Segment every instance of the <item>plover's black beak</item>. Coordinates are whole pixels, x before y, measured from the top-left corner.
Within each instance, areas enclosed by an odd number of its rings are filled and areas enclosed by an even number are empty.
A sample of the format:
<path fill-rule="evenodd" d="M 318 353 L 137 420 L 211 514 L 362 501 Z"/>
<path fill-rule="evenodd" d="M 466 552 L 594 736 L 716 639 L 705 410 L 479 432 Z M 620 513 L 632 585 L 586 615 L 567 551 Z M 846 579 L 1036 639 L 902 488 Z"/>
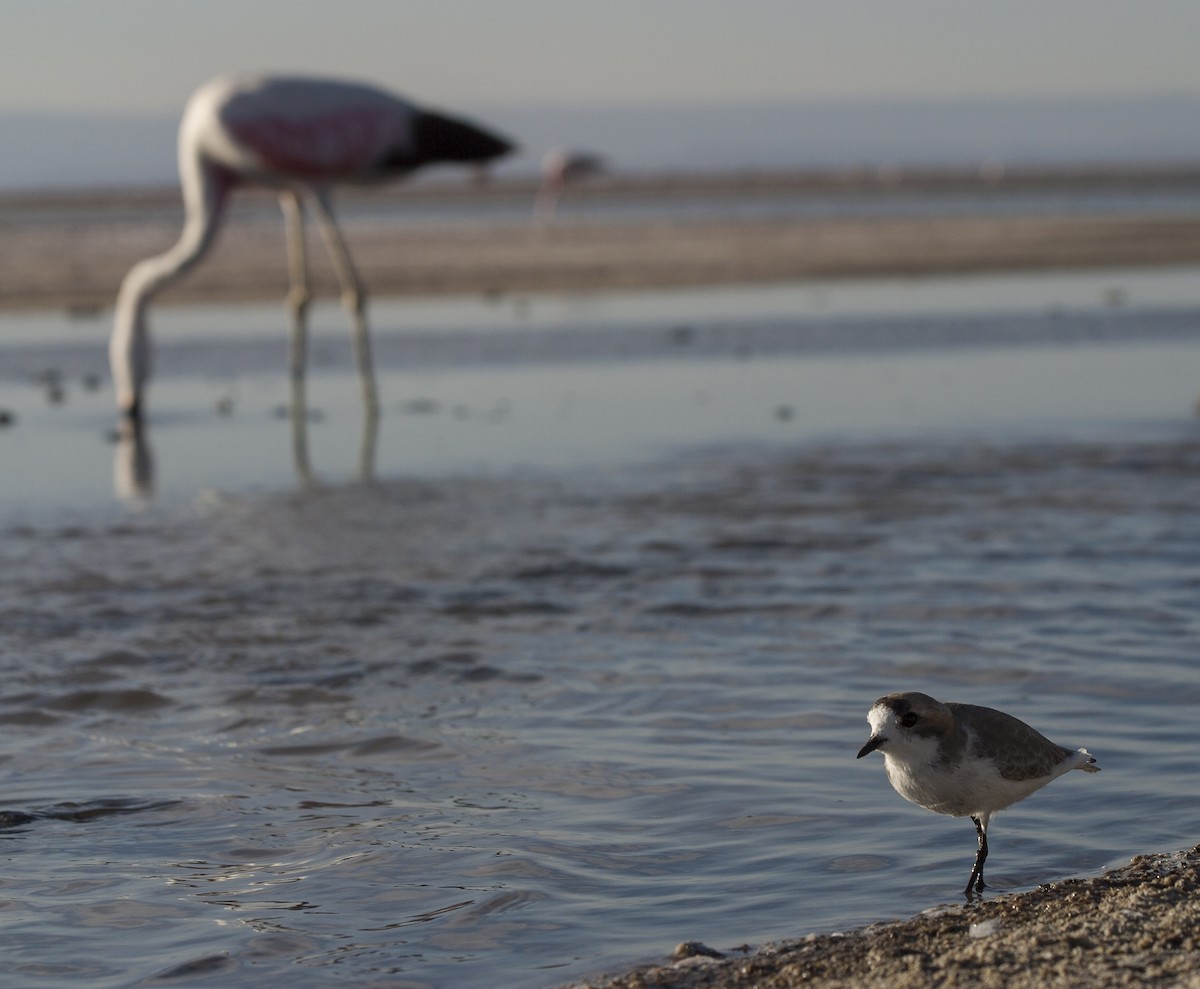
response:
<path fill-rule="evenodd" d="M 878 748 L 887 741 L 886 737 L 881 735 L 872 735 L 857 754 L 857 758 L 861 758 Z"/>

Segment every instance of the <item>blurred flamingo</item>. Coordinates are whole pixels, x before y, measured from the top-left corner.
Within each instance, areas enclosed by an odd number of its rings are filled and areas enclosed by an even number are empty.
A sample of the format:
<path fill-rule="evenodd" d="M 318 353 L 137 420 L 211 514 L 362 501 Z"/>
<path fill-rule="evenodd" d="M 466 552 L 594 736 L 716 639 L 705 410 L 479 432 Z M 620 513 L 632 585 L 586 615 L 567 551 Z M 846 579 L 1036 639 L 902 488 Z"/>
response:
<path fill-rule="evenodd" d="M 483 163 L 511 151 L 510 142 L 469 122 L 423 108 L 372 86 L 335 80 L 300 77 L 227 76 L 208 81 L 191 96 L 182 117 L 177 150 L 186 218 L 180 240 L 168 251 L 135 264 L 120 286 L 110 347 L 110 360 L 119 411 L 136 422 L 141 417 L 151 362 L 146 310 L 152 297 L 195 265 L 212 246 L 229 193 L 241 183 L 279 188 L 287 236 L 292 324 L 290 364 L 294 391 L 302 397 L 306 357 L 306 316 L 309 294 L 303 235 L 303 200 L 311 201 L 349 313 L 366 408 L 373 416 L 378 410 L 365 315 L 366 297 L 331 208 L 331 187 L 338 183 L 373 183 L 403 176 L 423 165 L 440 162 Z"/>
<path fill-rule="evenodd" d="M 546 152 L 541 163 L 541 181 L 535 203 L 535 214 L 539 219 L 548 220 L 554 217 L 559 199 L 568 183 L 604 171 L 604 159 L 594 153 L 559 147 Z"/>

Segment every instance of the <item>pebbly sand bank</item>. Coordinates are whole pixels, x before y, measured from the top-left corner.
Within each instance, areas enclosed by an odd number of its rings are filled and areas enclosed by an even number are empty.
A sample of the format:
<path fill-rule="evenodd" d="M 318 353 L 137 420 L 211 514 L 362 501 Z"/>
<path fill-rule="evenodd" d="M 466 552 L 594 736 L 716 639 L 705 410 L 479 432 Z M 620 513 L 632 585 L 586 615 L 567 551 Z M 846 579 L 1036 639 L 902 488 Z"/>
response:
<path fill-rule="evenodd" d="M 1092 878 L 1057 882 L 1021 894 L 989 896 L 972 904 L 932 909 L 908 920 L 873 925 L 851 932 L 814 935 L 747 953 L 729 952 L 725 958 L 711 958 L 701 946 L 681 944 L 675 960 L 641 968 L 615 978 L 586 983 L 591 989 L 766 989 L 866 987 L 997 986 L 1036 989 L 1051 987 L 1200 986 L 1200 934 L 1200 845 L 1185 852 L 1139 856 L 1127 866 Z"/>

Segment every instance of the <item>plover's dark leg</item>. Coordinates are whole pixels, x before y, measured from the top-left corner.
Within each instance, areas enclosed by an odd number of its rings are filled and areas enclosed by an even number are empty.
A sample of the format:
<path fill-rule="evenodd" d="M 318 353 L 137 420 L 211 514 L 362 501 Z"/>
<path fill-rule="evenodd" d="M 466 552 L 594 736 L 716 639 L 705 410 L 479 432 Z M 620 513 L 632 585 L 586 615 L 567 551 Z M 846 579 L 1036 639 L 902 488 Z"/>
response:
<path fill-rule="evenodd" d="M 970 894 L 973 888 L 977 891 L 982 891 L 985 885 L 983 877 L 983 868 L 988 852 L 987 838 L 985 829 L 979 818 L 972 816 L 971 819 L 975 826 L 978 839 L 978 849 L 973 868 L 966 887 L 966 893 Z"/>

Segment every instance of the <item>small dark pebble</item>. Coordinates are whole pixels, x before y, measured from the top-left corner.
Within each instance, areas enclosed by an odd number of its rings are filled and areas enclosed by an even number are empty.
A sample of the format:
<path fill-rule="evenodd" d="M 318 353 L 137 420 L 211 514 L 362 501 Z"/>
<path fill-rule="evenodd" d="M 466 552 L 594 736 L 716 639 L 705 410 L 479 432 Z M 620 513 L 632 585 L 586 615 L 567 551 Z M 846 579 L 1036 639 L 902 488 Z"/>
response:
<path fill-rule="evenodd" d="M 693 957 L 705 957 L 717 959 L 721 959 L 725 957 L 723 953 L 711 948 L 699 941 L 685 941 L 676 946 L 671 956 L 677 959 Z"/>

